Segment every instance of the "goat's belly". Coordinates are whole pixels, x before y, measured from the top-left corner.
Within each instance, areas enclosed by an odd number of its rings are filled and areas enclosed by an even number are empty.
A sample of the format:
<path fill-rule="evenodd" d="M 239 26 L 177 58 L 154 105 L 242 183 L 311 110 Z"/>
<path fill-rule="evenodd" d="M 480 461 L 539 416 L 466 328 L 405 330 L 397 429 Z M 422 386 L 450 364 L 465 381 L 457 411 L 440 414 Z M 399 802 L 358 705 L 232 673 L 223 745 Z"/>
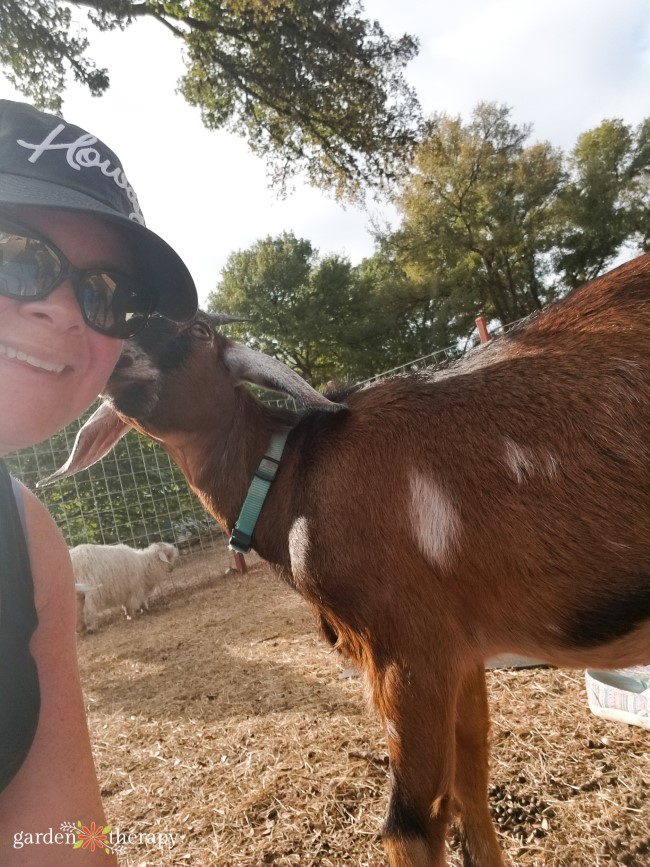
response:
<path fill-rule="evenodd" d="M 540 647 L 533 652 L 549 663 L 562 667 L 587 667 L 618 668 L 633 665 L 650 663 L 650 618 L 642 619 L 632 613 L 627 616 L 622 616 L 621 611 L 613 607 L 609 622 L 604 618 L 602 611 L 595 612 L 587 608 L 578 612 L 579 616 L 574 620 L 566 630 L 562 641 L 541 642 Z M 593 613 L 598 613 L 600 619 L 595 618 Z"/>
<path fill-rule="evenodd" d="M 637 629 L 644 624 L 650 624 L 650 574 L 634 576 L 625 585 L 611 586 L 604 586 L 597 596 L 584 597 L 566 616 L 564 631 L 567 642 L 572 646 L 589 650 L 607 646 L 634 634 Z"/>
<path fill-rule="evenodd" d="M 623 668 L 635 665 L 645 665 L 650 664 L 650 623 L 636 630 L 631 635 L 597 648 L 584 649 L 572 648 L 564 648 L 540 649 L 538 656 L 551 665 L 568 668 L 591 668 L 612 669 Z"/>
<path fill-rule="evenodd" d="M 614 582 L 601 580 L 596 575 L 590 585 L 584 580 L 576 580 L 574 588 L 566 584 L 555 593 L 520 594 L 509 608 L 501 600 L 481 622 L 482 643 L 485 654 L 514 653 L 541 660 L 560 667 L 588 667 L 617 668 L 650 663 L 650 575 L 638 575 Z"/>

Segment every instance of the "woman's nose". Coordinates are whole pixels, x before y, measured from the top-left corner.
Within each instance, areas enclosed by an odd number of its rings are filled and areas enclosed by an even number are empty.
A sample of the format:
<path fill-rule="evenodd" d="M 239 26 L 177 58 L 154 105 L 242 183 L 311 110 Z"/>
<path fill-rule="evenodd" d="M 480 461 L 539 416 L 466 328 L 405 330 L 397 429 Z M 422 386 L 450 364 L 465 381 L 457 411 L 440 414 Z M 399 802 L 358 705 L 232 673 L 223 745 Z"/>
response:
<path fill-rule="evenodd" d="M 67 279 L 45 297 L 34 301 L 27 301 L 21 305 L 22 311 L 25 315 L 37 318 L 46 322 L 58 329 L 65 331 L 80 331 L 85 328 L 85 324 L 78 301 L 71 283 Z"/>

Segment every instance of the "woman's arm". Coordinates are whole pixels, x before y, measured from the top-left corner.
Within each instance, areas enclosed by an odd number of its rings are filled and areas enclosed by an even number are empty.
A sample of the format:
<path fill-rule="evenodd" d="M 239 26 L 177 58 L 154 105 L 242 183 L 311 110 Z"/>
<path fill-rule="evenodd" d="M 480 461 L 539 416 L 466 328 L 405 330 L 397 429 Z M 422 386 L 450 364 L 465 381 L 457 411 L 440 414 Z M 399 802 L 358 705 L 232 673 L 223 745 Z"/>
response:
<path fill-rule="evenodd" d="M 42 843 L 14 848 L 15 834 L 59 832 L 62 822 L 102 825 L 106 824 L 93 762 L 77 662 L 75 626 L 76 603 L 71 562 L 65 542 L 48 512 L 33 495 L 23 488 L 28 544 L 39 623 L 32 638 L 30 647 L 38 669 L 41 694 L 41 711 L 34 741 L 21 769 L 0 796 L 0 863 L 5 867 L 68 867 L 73 860 L 80 865 L 101 863 L 113 867 L 117 864 L 115 857 L 87 850 L 77 850 L 73 856 L 71 845 Z"/>

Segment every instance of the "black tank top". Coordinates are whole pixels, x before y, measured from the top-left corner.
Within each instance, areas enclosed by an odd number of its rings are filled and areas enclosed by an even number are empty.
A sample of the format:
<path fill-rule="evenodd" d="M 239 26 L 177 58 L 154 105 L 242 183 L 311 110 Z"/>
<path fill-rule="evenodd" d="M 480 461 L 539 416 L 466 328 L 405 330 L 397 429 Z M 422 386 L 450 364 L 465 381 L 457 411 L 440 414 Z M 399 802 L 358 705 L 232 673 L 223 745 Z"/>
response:
<path fill-rule="evenodd" d="M 40 693 L 37 669 L 29 648 L 29 641 L 38 623 L 34 600 L 33 584 L 25 536 L 10 477 L 4 462 L 0 460 L 0 791 L 5 788 L 20 768 L 31 746 L 36 730 L 40 706 Z"/>

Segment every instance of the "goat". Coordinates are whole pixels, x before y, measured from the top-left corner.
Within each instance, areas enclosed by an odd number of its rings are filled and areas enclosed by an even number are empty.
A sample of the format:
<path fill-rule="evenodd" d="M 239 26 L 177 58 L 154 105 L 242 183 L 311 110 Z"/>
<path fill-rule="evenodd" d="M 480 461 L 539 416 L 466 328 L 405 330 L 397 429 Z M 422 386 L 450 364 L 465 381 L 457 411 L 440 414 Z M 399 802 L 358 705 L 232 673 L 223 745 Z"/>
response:
<path fill-rule="evenodd" d="M 174 545 L 162 542 L 154 542 L 146 549 L 138 550 L 123 544 L 111 545 L 83 544 L 70 549 L 77 597 L 77 632 L 93 631 L 96 627 L 99 613 L 110 608 L 123 607 L 129 617 L 144 606 L 148 608 L 148 599 L 165 572 L 171 571 L 178 556 L 178 551 Z M 83 595 L 83 602 L 78 598 Z"/>
<path fill-rule="evenodd" d="M 285 451 L 252 537 L 253 546 L 312 606 L 324 635 L 364 672 L 371 699 L 384 724 L 390 761 L 391 791 L 383 832 L 390 867 L 438 867 L 445 863 L 445 832 L 453 810 L 460 812 L 465 867 L 501 867 L 504 863 L 488 810 L 488 714 L 484 660 L 500 653 L 518 653 L 564 667 L 620 667 L 648 661 L 650 647 L 650 255 L 643 255 L 578 289 L 517 328 L 442 371 L 399 376 L 358 389 L 335 406 L 280 363 L 233 342 L 217 330 L 218 320 L 201 313 L 184 326 L 157 319 L 127 345 L 105 391 L 105 401 L 80 433 L 70 458 L 57 475 L 68 475 L 100 459 L 130 426 L 162 444 L 207 508 L 229 531 L 233 529 L 248 487 L 274 431 L 289 430 Z M 301 415 L 263 405 L 241 383 L 245 381 L 287 392 L 308 410 Z"/>

